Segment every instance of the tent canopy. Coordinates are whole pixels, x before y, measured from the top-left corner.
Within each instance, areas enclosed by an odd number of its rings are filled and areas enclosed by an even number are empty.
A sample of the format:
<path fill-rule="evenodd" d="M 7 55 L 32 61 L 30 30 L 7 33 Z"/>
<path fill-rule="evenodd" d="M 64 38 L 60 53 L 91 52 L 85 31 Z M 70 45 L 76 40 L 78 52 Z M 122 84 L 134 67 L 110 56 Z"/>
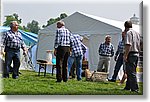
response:
<path fill-rule="evenodd" d="M 116 33 L 122 29 L 119 28 L 114 26 L 109 24 L 110 23 L 106 23 L 101 20 L 93 18 L 93 16 L 89 16 L 89 15 L 77 12 L 75 12 L 75 13 L 67 17 L 63 20 L 65 23 L 65 27 L 69 29 L 72 33 L 76 34 L 76 33 L 81 35 L 90 34 L 90 35 L 93 34 L 105 34 Z M 45 28 L 39 32 L 39 34 L 44 33 L 55 34 L 56 28 L 57 30 L 56 26 L 56 22 L 55 24 L 53 24 Z"/>
<path fill-rule="evenodd" d="M 90 34 L 108 34 L 115 33 L 121 30 L 124 31 L 124 22 L 120 21 L 113 20 L 100 17 L 79 12 L 76 12 L 71 15 L 67 17 L 63 20 L 65 23 L 65 27 L 69 29 L 72 33 L 76 33 L 81 35 Z M 56 28 L 57 30 L 56 25 L 56 23 L 55 23 L 51 25 L 41 30 L 40 30 L 39 34 L 42 33 L 44 33 L 55 34 Z M 140 31 L 139 25 L 134 25 L 133 23 L 133 29 L 137 31 L 137 32 L 141 32 Z"/>

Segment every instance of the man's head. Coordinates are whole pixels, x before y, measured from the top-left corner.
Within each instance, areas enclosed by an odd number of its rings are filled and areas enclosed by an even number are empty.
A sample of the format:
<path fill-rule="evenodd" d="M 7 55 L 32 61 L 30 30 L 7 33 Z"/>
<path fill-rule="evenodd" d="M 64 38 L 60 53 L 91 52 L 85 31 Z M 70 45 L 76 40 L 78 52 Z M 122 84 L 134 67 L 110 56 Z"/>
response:
<path fill-rule="evenodd" d="M 111 36 L 107 35 L 105 38 L 105 42 L 106 44 L 110 44 L 111 40 Z"/>
<path fill-rule="evenodd" d="M 58 21 L 57 24 L 57 28 L 62 28 L 60 27 L 65 26 L 65 23 L 62 21 Z"/>
<path fill-rule="evenodd" d="M 124 27 L 127 28 L 132 28 L 132 22 L 131 21 L 127 21 L 124 23 Z"/>
<path fill-rule="evenodd" d="M 17 21 L 11 21 L 10 26 L 11 30 L 15 32 L 18 31 L 18 26 L 19 26 Z"/>

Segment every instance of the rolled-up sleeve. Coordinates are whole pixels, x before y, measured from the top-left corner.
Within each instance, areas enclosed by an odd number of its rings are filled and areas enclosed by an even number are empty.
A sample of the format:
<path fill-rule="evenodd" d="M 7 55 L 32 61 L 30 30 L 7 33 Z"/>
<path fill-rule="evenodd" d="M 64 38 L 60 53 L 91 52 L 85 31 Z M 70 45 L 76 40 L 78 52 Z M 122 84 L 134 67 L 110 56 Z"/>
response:
<path fill-rule="evenodd" d="M 57 29 L 56 34 L 54 46 L 54 48 L 57 48 L 59 44 L 60 40 L 59 39 L 59 31 Z"/>
<path fill-rule="evenodd" d="M 132 45 L 132 33 L 131 32 L 127 32 L 125 42 L 126 45 Z"/>
<path fill-rule="evenodd" d="M 7 33 L 4 33 L 2 36 L 1 42 L 1 46 L 6 46 Z"/>
<path fill-rule="evenodd" d="M 22 39 L 21 45 L 21 47 L 24 51 L 26 48 L 26 46 L 23 40 Z"/>

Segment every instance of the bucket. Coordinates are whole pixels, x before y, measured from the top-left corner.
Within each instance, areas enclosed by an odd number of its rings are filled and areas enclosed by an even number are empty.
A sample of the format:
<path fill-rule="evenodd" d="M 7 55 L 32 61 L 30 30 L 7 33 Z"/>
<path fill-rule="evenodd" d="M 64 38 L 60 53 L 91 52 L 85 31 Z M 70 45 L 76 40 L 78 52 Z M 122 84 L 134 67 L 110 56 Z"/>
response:
<path fill-rule="evenodd" d="M 46 50 L 46 60 L 48 63 L 52 63 L 52 52 L 54 51 L 50 50 Z"/>

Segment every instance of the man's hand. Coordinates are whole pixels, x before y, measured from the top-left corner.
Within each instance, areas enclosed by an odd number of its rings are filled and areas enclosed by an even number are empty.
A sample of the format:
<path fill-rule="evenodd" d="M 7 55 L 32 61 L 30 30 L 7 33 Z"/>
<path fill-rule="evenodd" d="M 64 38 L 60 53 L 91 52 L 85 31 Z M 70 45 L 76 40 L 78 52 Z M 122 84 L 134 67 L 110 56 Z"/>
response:
<path fill-rule="evenodd" d="M 131 46 L 132 45 L 127 44 L 125 46 L 125 52 L 123 58 L 126 63 L 127 61 L 128 56 Z"/>
<path fill-rule="evenodd" d="M 3 57 L 5 56 L 5 52 L 3 51 L 1 52 L 0 53 Z"/>
<path fill-rule="evenodd" d="M 27 55 L 27 51 L 23 51 L 23 55 L 26 56 Z"/>
<path fill-rule="evenodd" d="M 116 56 L 115 55 L 114 60 L 117 61 L 118 57 Z"/>
<path fill-rule="evenodd" d="M 126 63 L 127 61 L 127 56 L 125 55 L 124 54 L 123 59 Z"/>

